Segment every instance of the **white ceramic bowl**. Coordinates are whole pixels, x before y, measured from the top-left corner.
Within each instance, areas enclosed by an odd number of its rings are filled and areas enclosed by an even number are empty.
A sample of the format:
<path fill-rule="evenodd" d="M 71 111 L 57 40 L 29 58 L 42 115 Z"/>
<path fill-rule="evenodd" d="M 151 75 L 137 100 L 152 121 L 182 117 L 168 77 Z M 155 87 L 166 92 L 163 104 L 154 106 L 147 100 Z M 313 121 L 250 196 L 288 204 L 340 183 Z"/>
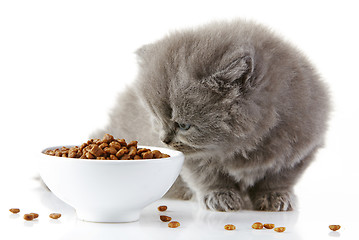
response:
<path fill-rule="evenodd" d="M 41 152 L 39 166 L 40 174 L 44 182 L 54 194 L 62 200 L 76 209 L 78 218 L 86 221 L 99 222 L 129 222 L 138 220 L 142 209 L 153 202 L 159 199 L 165 194 L 175 181 L 179 174 L 184 160 L 184 155 L 178 151 L 163 148 L 143 146 L 139 146 L 140 148 L 144 147 L 153 150 L 158 150 L 171 156 L 170 158 L 139 160 L 95 160 L 68 158 L 52 156 L 44 154 L 45 150 L 60 148 L 62 147 L 53 147 L 45 149 Z"/>

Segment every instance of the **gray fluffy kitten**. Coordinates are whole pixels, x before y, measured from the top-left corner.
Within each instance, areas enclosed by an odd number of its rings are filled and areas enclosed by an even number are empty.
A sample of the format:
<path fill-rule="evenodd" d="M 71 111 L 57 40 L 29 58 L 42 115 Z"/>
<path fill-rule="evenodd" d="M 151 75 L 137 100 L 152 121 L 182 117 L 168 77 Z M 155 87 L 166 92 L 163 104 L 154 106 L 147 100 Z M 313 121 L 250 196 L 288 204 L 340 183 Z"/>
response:
<path fill-rule="evenodd" d="M 285 211 L 293 209 L 294 201 L 293 186 L 312 160 L 318 148 L 322 147 L 328 119 L 329 101 L 326 88 L 311 64 L 298 50 L 262 26 L 248 21 L 237 20 L 232 22 L 217 22 L 197 28 L 173 33 L 154 43 L 145 46 L 137 51 L 140 68 L 139 74 L 134 84 L 121 94 L 111 115 L 110 122 L 106 129 L 97 132 L 93 137 L 99 137 L 106 132 L 118 137 L 139 141 L 141 145 L 165 146 L 182 151 L 185 155 L 185 163 L 180 176 L 166 195 L 173 198 L 186 199 L 196 198 L 205 208 L 221 211 L 248 209 L 271 211 Z"/>

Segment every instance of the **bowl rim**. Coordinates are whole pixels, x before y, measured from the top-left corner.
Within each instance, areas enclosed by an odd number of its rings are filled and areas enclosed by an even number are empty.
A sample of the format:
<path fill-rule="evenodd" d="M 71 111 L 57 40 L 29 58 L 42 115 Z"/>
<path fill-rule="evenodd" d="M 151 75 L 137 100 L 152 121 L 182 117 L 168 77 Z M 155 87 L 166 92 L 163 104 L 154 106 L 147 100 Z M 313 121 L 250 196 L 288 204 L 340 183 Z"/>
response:
<path fill-rule="evenodd" d="M 61 145 L 59 146 L 54 146 L 45 148 L 41 150 L 40 155 L 43 157 L 48 158 L 46 157 L 51 157 L 57 160 L 65 160 L 69 161 L 88 162 L 94 162 L 113 163 L 120 162 L 118 163 L 141 162 L 163 161 L 171 161 L 175 159 L 179 158 L 183 156 L 184 158 L 184 154 L 180 151 L 175 150 L 167 148 L 161 147 L 152 146 L 138 145 L 138 148 L 147 148 L 151 150 L 158 150 L 162 152 L 170 155 L 170 157 L 164 158 L 150 159 L 128 160 L 108 160 L 88 159 L 74 158 L 64 157 L 60 157 L 56 156 L 48 155 L 44 153 L 46 150 L 54 149 L 63 147 L 67 147 L 69 148 L 77 145 Z M 170 150 L 170 153 L 166 152 Z"/>

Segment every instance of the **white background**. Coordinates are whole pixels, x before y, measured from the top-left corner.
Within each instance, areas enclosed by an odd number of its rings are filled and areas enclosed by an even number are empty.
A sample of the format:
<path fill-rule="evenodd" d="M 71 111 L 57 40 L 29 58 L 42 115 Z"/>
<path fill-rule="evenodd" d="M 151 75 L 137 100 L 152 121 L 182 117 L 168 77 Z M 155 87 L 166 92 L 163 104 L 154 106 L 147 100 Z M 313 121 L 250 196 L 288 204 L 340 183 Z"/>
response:
<path fill-rule="evenodd" d="M 0 223 L 0 235 L 10 239 L 49 239 L 50 233 L 52 239 L 81 239 L 86 238 L 111 239 L 122 236 L 142 238 L 209 239 L 241 237 L 253 239 L 274 238 L 302 239 L 339 237 L 343 239 L 356 239 L 355 230 L 358 226 L 358 187 L 359 83 L 358 71 L 359 41 L 359 9 L 354 1 L 199 1 L 192 0 L 170 1 L 62 1 L 36 0 L 30 1 L 0 0 L 0 11 L 0 184 L 1 188 Z M 134 51 L 142 45 L 157 40 L 173 30 L 196 26 L 213 20 L 232 19 L 238 17 L 253 19 L 267 25 L 300 48 L 311 59 L 331 89 L 333 108 L 326 147 L 321 150 L 314 164 L 310 167 L 296 187 L 300 205 L 298 212 L 274 214 L 250 212 L 228 213 L 216 213 L 198 210 L 195 203 L 161 200 L 159 202 L 172 206 L 173 212 L 182 222 L 181 228 L 173 231 L 157 222 L 156 203 L 145 209 L 140 222 L 129 224 L 93 224 L 77 221 L 73 209 L 39 187 L 33 177 L 37 175 L 36 155 L 42 148 L 53 145 L 77 144 L 85 141 L 90 132 L 106 124 L 109 110 L 113 107 L 117 94 L 136 77 L 137 68 Z M 289 227 L 283 235 L 274 235 L 268 232 L 253 232 L 250 228 L 251 223 L 260 219 L 280 223 Z M 21 217 L 11 216 L 7 209 L 12 207 L 20 207 L 25 211 L 38 211 L 43 218 L 34 223 L 25 223 Z M 46 216 L 51 210 L 66 213 L 59 223 L 48 221 Z M 226 232 L 222 227 L 229 221 L 236 224 L 238 228 L 235 232 Z M 339 232 L 329 233 L 328 224 L 340 224 L 344 227 Z"/>

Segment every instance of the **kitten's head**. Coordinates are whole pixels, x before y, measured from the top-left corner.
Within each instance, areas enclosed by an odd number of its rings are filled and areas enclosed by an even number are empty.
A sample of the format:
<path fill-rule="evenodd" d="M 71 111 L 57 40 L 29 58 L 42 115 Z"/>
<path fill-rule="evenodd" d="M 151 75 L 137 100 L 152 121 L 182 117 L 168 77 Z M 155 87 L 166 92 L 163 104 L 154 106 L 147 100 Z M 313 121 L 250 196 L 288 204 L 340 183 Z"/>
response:
<path fill-rule="evenodd" d="M 196 31 L 187 31 L 175 33 L 153 44 L 145 46 L 137 51 L 139 57 L 140 69 L 138 87 L 140 94 L 152 114 L 155 123 L 160 134 L 161 141 L 170 147 L 182 151 L 187 154 L 222 150 L 229 151 L 248 141 L 252 141 L 250 135 L 256 130 L 258 121 L 262 116 L 261 109 L 254 103 L 253 96 L 260 85 L 259 81 L 261 73 L 260 62 L 256 62 L 256 53 L 254 48 L 242 34 L 248 34 L 246 29 L 236 33 L 235 29 L 216 24 Z M 256 140 L 261 136 L 255 136 Z"/>

